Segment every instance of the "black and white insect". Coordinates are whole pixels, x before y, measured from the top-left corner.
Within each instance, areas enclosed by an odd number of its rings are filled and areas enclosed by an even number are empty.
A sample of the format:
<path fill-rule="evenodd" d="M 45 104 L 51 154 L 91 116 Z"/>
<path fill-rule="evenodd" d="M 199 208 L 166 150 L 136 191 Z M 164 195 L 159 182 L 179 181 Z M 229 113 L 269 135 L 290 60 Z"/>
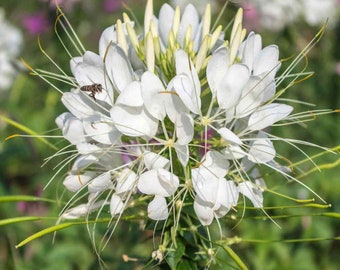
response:
<path fill-rule="evenodd" d="M 88 95 L 91 97 L 95 100 L 96 100 L 95 95 L 95 94 L 100 93 L 101 93 L 103 89 L 101 84 L 94 83 L 91 85 L 85 85 L 81 87 L 80 86 L 80 90 L 87 92 L 92 92 Z"/>

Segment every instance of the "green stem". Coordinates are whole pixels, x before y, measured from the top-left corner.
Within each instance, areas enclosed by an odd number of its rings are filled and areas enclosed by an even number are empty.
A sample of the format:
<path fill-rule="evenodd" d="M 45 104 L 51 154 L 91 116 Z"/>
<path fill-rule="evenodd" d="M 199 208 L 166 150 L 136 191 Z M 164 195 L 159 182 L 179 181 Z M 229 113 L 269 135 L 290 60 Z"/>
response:
<path fill-rule="evenodd" d="M 228 246 L 224 246 L 221 248 L 223 248 L 225 252 L 229 254 L 229 255 L 234 261 L 238 266 L 240 269 L 244 270 L 248 270 L 248 268 L 236 253 Z"/>

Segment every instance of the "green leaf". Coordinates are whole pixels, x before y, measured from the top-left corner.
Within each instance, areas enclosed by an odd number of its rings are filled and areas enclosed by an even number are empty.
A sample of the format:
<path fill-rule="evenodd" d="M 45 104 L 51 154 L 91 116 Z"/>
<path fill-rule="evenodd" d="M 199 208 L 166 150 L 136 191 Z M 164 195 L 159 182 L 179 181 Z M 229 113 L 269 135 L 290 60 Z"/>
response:
<path fill-rule="evenodd" d="M 55 146 L 50 143 L 44 138 L 36 132 L 29 128 L 7 117 L 3 115 L 0 115 L 0 119 L 1 119 L 9 124 L 30 135 L 33 137 L 38 139 L 49 146 L 50 147 L 55 150 L 58 150 Z M 22 135 L 18 134 L 15 134 L 11 136 L 6 138 L 5 140 L 7 140 L 15 137 L 19 137 Z"/>
<path fill-rule="evenodd" d="M 327 212 L 326 213 L 322 213 L 319 215 L 335 218 L 340 218 L 340 213 L 337 213 Z"/>
<path fill-rule="evenodd" d="M 247 267 L 237 254 L 228 246 L 226 245 L 227 246 L 223 246 L 223 248 L 229 255 L 239 267 L 239 268 L 243 270 L 247 270 L 248 269 Z"/>
<path fill-rule="evenodd" d="M 21 217 L 11 218 L 0 220 L 0 226 L 8 225 L 10 224 L 23 222 L 30 221 L 40 220 L 43 218 L 37 217 L 32 216 L 30 217 Z"/>
<path fill-rule="evenodd" d="M 32 196 L 20 195 L 13 195 L 11 196 L 0 196 L 0 203 L 9 202 L 19 202 L 23 201 L 30 202 L 38 202 L 36 201 L 50 202 L 54 203 L 55 201 L 56 200 L 51 200 L 49 199 Z"/>
<path fill-rule="evenodd" d="M 196 270 L 197 268 L 197 264 L 192 261 L 184 260 L 183 260 L 179 262 L 177 266 L 176 270 L 186 270 L 190 269 L 191 270 Z"/>
<path fill-rule="evenodd" d="M 181 261 L 185 251 L 185 247 L 181 240 L 177 240 L 177 248 L 167 253 L 167 261 L 171 269 L 174 270 L 178 269 L 177 266 L 177 264 Z"/>
<path fill-rule="evenodd" d="M 47 234 L 53 233 L 53 232 L 61 230 L 77 224 L 83 224 L 81 223 L 63 223 L 61 224 L 55 225 L 40 231 L 28 237 L 24 240 L 19 243 L 19 244 L 15 246 L 17 248 L 21 247 L 32 241 L 41 237 Z"/>

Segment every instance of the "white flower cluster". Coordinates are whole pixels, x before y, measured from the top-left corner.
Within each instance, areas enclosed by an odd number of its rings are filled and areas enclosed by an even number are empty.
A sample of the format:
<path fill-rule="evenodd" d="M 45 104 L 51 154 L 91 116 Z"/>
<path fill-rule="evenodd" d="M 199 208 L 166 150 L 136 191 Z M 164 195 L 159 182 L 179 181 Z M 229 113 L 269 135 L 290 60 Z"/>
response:
<path fill-rule="evenodd" d="M 153 14 L 152 1 L 148 1 L 146 9 L 143 34 L 137 35 L 132 21 L 124 14 L 124 22 L 119 21 L 103 32 L 99 42 L 99 54 L 87 51 L 84 55 L 71 59 L 71 68 L 76 82 L 74 88 L 63 94 L 62 101 L 68 111 L 59 116 L 56 121 L 64 136 L 78 150 L 68 159 L 74 163 L 63 183 L 67 189 L 78 194 L 88 194 L 88 202 L 67 210 L 61 218 L 75 218 L 98 209 L 102 210 L 109 205 L 111 216 L 122 215 L 124 211 L 130 209 L 138 202 L 148 201 L 147 212 L 150 219 L 165 220 L 172 214 L 177 216 L 186 207 L 193 207 L 201 224 L 208 225 L 215 219 L 223 217 L 238 204 L 239 194 L 247 197 L 256 208 L 262 208 L 265 185 L 257 167 L 262 164 L 274 168 L 274 159 L 277 155 L 268 128 L 279 121 L 285 121 L 293 110 L 291 106 L 277 102 L 275 74 L 280 67 L 278 46 L 274 45 L 263 47 L 260 35 L 251 32 L 246 38 L 246 32 L 242 25 L 242 9 L 236 14 L 230 37 L 227 41 L 221 31 L 222 25 L 211 31 L 210 5 L 208 5 L 202 19 L 193 5 L 188 4 L 181 15 L 179 8 L 175 9 L 164 3 L 157 18 Z"/>
<path fill-rule="evenodd" d="M 17 72 L 13 64 L 14 64 L 19 53 L 22 43 L 22 35 L 20 31 L 9 23 L 5 18 L 4 10 L 0 8 L 0 69 L 0 90 L 6 90 L 10 87 Z"/>
<path fill-rule="evenodd" d="M 246 9 L 249 9 L 250 16 L 254 16 L 258 17 L 259 23 L 261 26 L 272 31 L 280 31 L 286 26 L 291 24 L 301 19 L 311 26 L 321 26 L 329 18 L 329 24 L 334 26 L 337 22 L 340 14 L 340 5 L 338 0 L 284 0 L 286 1 L 278 0 L 265 1 L 263 0 L 243 0 L 236 2 Z"/>

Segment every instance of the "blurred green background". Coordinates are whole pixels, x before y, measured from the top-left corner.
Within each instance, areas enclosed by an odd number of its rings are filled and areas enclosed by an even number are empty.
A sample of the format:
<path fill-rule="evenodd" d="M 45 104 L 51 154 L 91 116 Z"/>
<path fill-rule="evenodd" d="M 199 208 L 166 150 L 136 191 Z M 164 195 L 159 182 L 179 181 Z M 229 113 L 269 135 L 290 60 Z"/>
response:
<path fill-rule="evenodd" d="M 223 228 L 230 237 L 237 235 L 245 239 L 282 240 L 274 243 L 256 243 L 246 242 L 232 246 L 236 252 L 251 269 L 339 269 L 340 261 L 340 242 L 333 239 L 340 234 L 340 219 L 317 215 L 323 212 L 333 212 L 340 213 L 340 191 L 339 166 L 330 166 L 339 161 L 339 156 L 327 153 L 314 161 L 319 165 L 326 164 L 331 168 L 325 167 L 322 171 L 311 174 L 301 180 L 333 206 L 329 209 L 303 208 L 286 208 L 269 212 L 270 215 L 288 215 L 288 217 L 276 220 L 280 227 L 268 220 L 251 219 L 252 213 L 241 222 L 239 226 L 232 230 L 232 226 Z M 52 242 L 53 235 L 46 236 L 16 250 L 15 245 L 28 236 L 36 232 L 54 224 L 55 220 L 43 220 L 0 227 L 0 269 L 66 269 L 99 269 L 99 264 L 85 226 L 77 226 L 58 232 L 54 244 Z M 41 190 L 55 173 L 54 168 L 58 162 L 58 158 L 42 167 L 45 158 L 50 156 L 56 151 L 35 138 L 15 138 L 5 141 L 8 136 L 22 132 L 0 119 L 0 195 L 31 195 L 57 199 L 63 191 L 62 184 L 64 172 L 58 175 L 46 190 Z M 69 59 L 54 32 L 55 10 L 48 1 L 29 0 L 25 1 L 13 0 L 0 4 L 5 11 L 5 18 L 23 33 L 23 42 L 20 55 L 31 67 L 49 70 L 55 69 L 39 49 L 37 39 L 39 33 L 43 49 L 70 75 Z M 29 75 L 21 64 L 15 63 L 19 71 L 9 90 L 0 92 L 0 114 L 20 123 L 41 134 L 52 135 L 60 134 L 56 131 L 55 118 L 65 110 L 60 101 L 60 94 L 39 78 Z M 290 88 L 283 97 L 295 99 L 316 104 L 313 108 L 302 105 L 297 105 L 296 111 L 314 109 L 340 109 L 340 71 L 336 69 L 340 59 L 340 24 L 338 20 L 332 27 L 328 27 L 322 39 L 308 55 L 308 71 L 315 71 L 314 76 Z M 125 9 L 119 1 L 84 0 L 80 1 L 65 1 L 64 11 L 86 48 L 96 52 L 100 35 L 103 30 L 114 23 Z M 122 222 L 101 256 L 109 269 L 141 269 L 148 259 L 153 249 L 150 231 L 140 232 L 137 224 L 130 225 Z M 280 136 L 306 140 L 323 146 L 332 147 L 340 145 L 340 115 L 334 113 L 319 117 L 303 126 L 286 126 L 275 129 L 274 133 Z M 280 48 L 280 58 L 289 58 L 295 56 L 314 36 L 320 27 L 313 27 L 300 20 L 275 33 L 264 28 L 259 31 L 263 38 L 263 45 L 278 44 Z M 61 209 L 61 205 L 40 202 L 28 203 L 1 202 L 0 207 L 0 219 L 29 215 L 38 216 L 56 217 Z M 309 198 L 313 196 L 297 183 L 289 183 L 270 174 L 266 180 L 267 186 L 284 194 L 297 198 Z M 131 10 L 142 25 L 145 1 L 139 1 L 124 1 Z M 277 152 L 295 162 L 305 157 L 293 149 L 289 149 L 284 145 L 277 145 Z M 294 205 L 289 201 L 266 192 L 264 203 L 267 206 Z M 237 9 L 237 5 L 229 5 L 220 22 L 226 26 Z M 283 239 L 315 238 L 330 239 L 313 242 L 287 243 Z M 97 230 L 98 242 L 106 231 L 106 226 L 99 224 Z M 50 142 L 58 147 L 62 145 L 61 139 L 51 139 Z M 305 150 L 310 155 L 317 153 L 315 149 L 306 146 Z M 122 257 L 123 253 L 136 260 L 125 262 Z M 155 15 L 163 1 L 155 1 Z M 224 266 L 215 265 L 210 269 L 229 269 Z M 67 86 L 58 84 L 61 90 L 68 91 Z M 221 256 L 221 262 L 228 262 L 229 258 Z M 224 1 L 216 1 L 220 8 Z M 305 169 L 311 168 L 313 164 L 308 164 Z M 34 18 L 39 22 L 35 27 Z M 306 63 L 301 63 L 301 70 Z"/>

